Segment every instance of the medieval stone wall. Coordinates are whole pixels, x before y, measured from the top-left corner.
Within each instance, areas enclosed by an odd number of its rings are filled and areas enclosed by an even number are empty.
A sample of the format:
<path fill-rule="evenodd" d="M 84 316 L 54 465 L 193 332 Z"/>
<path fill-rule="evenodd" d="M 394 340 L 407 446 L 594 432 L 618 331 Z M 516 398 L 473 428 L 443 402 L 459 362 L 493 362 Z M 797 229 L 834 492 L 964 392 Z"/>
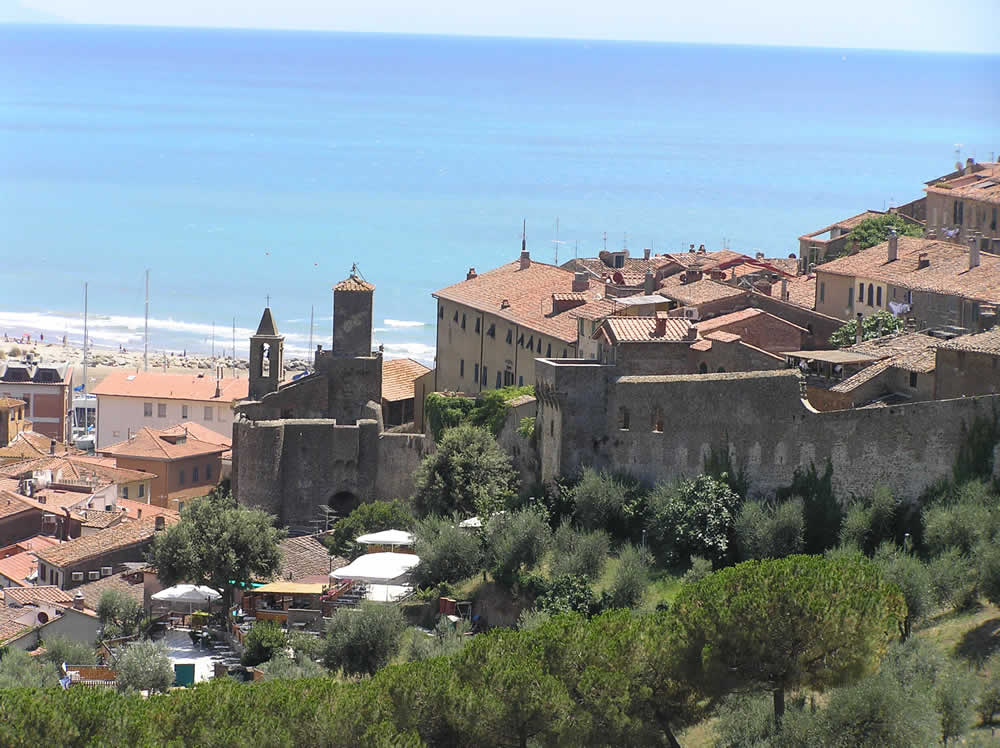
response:
<path fill-rule="evenodd" d="M 794 370 L 685 376 L 614 377 L 614 367 L 539 360 L 537 393 L 539 398 L 540 446 L 543 479 L 575 474 L 585 465 L 627 471 L 649 483 L 678 476 L 695 476 L 703 470 L 705 457 L 715 448 L 729 451 L 733 464 L 746 470 L 752 492 L 766 494 L 790 483 L 795 469 L 832 462 L 834 486 L 841 496 L 868 494 L 877 482 L 889 484 L 900 498 L 914 498 L 933 482 L 949 475 L 966 426 L 977 416 L 991 417 L 999 402 L 992 396 L 915 403 L 883 408 L 818 412 L 800 397 L 800 377 Z M 662 406 L 666 415 L 663 433 L 651 430 L 649 411 Z M 620 429 L 622 411 L 628 411 L 629 430 Z"/>

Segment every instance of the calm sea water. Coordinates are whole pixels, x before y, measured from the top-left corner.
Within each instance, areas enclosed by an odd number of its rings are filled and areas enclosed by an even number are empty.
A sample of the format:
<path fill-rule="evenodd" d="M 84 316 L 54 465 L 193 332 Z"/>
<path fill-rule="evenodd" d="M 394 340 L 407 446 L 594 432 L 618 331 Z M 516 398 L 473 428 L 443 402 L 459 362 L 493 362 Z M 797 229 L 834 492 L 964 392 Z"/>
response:
<path fill-rule="evenodd" d="M 716 46 L 284 32 L 40 26 L 0 28 L 0 252 L 6 277 L 0 297 L 0 328 L 82 338 L 83 281 L 89 281 L 93 340 L 141 346 L 144 270 L 151 270 L 152 347 L 207 351 L 214 321 L 218 349 L 231 347 L 233 319 L 242 350 L 267 298 L 292 349 L 308 346 L 310 306 L 315 306 L 316 343 L 330 340 L 331 285 L 346 276 L 354 262 L 376 287 L 376 335 L 390 356 L 433 357 L 434 290 L 463 278 L 469 266 L 485 269 L 516 258 L 523 217 L 533 257 L 547 261 L 594 254 L 604 246 L 667 251 L 694 243 L 781 256 L 797 249 L 797 236 L 847 215 L 917 198 L 923 181 L 951 170 L 955 146 L 983 161 L 1000 148 L 1000 57 Z"/>

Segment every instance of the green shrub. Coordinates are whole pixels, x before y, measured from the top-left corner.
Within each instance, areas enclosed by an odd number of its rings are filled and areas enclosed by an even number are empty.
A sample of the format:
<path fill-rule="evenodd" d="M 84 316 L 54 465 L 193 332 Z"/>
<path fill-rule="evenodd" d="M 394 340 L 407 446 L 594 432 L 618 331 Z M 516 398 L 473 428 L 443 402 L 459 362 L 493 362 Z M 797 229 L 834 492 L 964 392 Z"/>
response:
<path fill-rule="evenodd" d="M 619 562 L 609 589 L 605 592 L 601 604 L 602 608 L 636 608 L 640 606 L 649 583 L 649 558 L 645 552 L 630 544 L 626 544 L 621 550 L 618 558 Z"/>
<path fill-rule="evenodd" d="M 650 508 L 649 531 L 653 547 L 658 549 L 664 561 L 671 564 L 686 564 L 693 554 L 710 559 L 716 566 L 723 563 L 731 557 L 735 521 L 742 499 L 722 480 L 704 474 L 693 480 L 685 480 L 672 484 L 661 483 L 656 486 L 648 498 Z"/>
<path fill-rule="evenodd" d="M 578 613 L 588 616 L 596 614 L 598 605 L 590 585 L 586 578 L 577 575 L 565 574 L 554 578 L 548 585 L 546 590 L 535 599 L 535 606 L 538 611 L 550 615 L 557 615 L 561 613 Z"/>
<path fill-rule="evenodd" d="M 901 635 L 904 640 L 909 636 L 913 626 L 928 617 L 933 610 L 935 596 L 932 588 L 930 572 L 927 567 L 921 560 L 890 543 L 885 543 L 877 549 L 873 560 L 881 568 L 884 578 L 896 584 L 902 593 L 907 606 L 907 614 L 902 624 Z"/>
<path fill-rule="evenodd" d="M 58 684 L 59 674 L 56 665 L 50 662 L 36 659 L 24 650 L 13 648 L 7 650 L 0 659 L 0 689 L 23 688 L 48 688 Z"/>
<path fill-rule="evenodd" d="M 266 678 L 271 679 L 293 680 L 305 678 L 314 678 L 328 675 L 328 673 L 321 665 L 306 657 L 292 657 L 279 653 L 267 661 L 259 665 L 258 669 L 264 673 Z"/>
<path fill-rule="evenodd" d="M 365 603 L 358 609 L 341 608 L 335 611 L 327 625 L 324 658 L 325 665 L 332 670 L 342 669 L 348 675 L 373 674 L 388 663 L 398 652 L 402 634 L 406 627 L 402 614 L 398 606 Z"/>
<path fill-rule="evenodd" d="M 162 643 L 145 640 L 127 645 L 115 664 L 117 674 L 117 686 L 120 691 L 135 691 L 164 692 L 175 682 L 175 674 L 166 648 Z"/>
<path fill-rule="evenodd" d="M 870 556 L 883 541 L 892 540 L 895 535 L 895 522 L 898 505 L 891 492 L 885 486 L 877 486 L 871 497 L 854 502 L 849 509 L 840 533 L 840 543 L 847 545 L 854 545 Z"/>
<path fill-rule="evenodd" d="M 925 528 L 924 533 L 924 543 L 932 554 L 939 554 L 948 549 L 953 548 L 964 554 L 970 553 L 975 546 L 983 541 L 992 523 L 991 510 L 984 506 L 968 501 L 961 501 L 951 505 L 940 505 L 929 508 L 924 515 Z"/>
<path fill-rule="evenodd" d="M 697 556 L 691 556 L 691 566 L 682 578 L 682 584 L 693 584 L 703 579 L 713 572 L 713 566 L 710 560 Z"/>
<path fill-rule="evenodd" d="M 244 665 L 253 666 L 266 662 L 287 647 L 288 637 L 280 625 L 270 621 L 257 621 L 251 627 L 244 640 L 244 650 L 241 660 Z"/>
<path fill-rule="evenodd" d="M 843 522 L 843 510 L 840 502 L 833 492 L 832 481 L 833 470 L 831 461 L 827 461 L 822 475 L 817 473 L 815 465 L 811 464 L 807 470 L 795 469 L 791 485 L 776 490 L 776 500 L 780 502 L 786 501 L 794 497 L 800 497 L 803 502 L 804 534 L 804 552 L 808 554 L 819 554 L 837 545 L 840 529 Z"/>
<path fill-rule="evenodd" d="M 70 665 L 96 665 L 96 656 L 94 648 L 87 644 L 61 636 L 54 636 L 43 641 L 44 651 L 41 657 L 45 662 L 49 662 L 58 667 L 63 663 Z"/>
<path fill-rule="evenodd" d="M 538 563 L 551 544 L 551 533 L 545 513 L 538 509 L 523 509 L 516 512 L 493 515 L 486 526 L 484 536 L 487 564 L 496 582 L 509 588 L 516 584 L 522 572 L 530 569 Z"/>
<path fill-rule="evenodd" d="M 474 574 L 484 567 L 481 544 L 477 534 L 458 528 L 457 520 L 438 517 L 427 517 L 417 523 L 414 529 L 415 541 L 414 549 L 420 561 L 411 574 L 418 587 L 433 587 L 442 583 L 456 582 Z"/>
<path fill-rule="evenodd" d="M 759 501 L 748 501 L 741 507 L 734 524 L 734 531 L 740 558 L 744 560 L 772 558 L 778 558 L 802 552 L 804 540 L 803 500 L 798 496 L 773 506 Z"/>
<path fill-rule="evenodd" d="M 599 577 L 607 559 L 610 546 L 610 537 L 602 529 L 589 532 L 576 530 L 568 522 L 564 522 L 553 535 L 554 555 L 550 568 L 552 576 L 575 575 L 590 579 Z"/>
<path fill-rule="evenodd" d="M 864 341 L 872 340 L 887 335 L 893 334 L 903 330 L 903 320 L 894 316 L 890 311 L 881 310 L 863 319 L 862 324 L 862 335 Z M 829 340 L 830 344 L 837 348 L 847 347 L 856 344 L 857 326 L 857 320 L 852 320 L 836 330 Z"/>
<path fill-rule="evenodd" d="M 578 482 L 571 490 L 574 509 L 573 518 L 576 525 L 583 530 L 592 531 L 605 530 L 617 541 L 639 540 L 646 519 L 647 503 L 641 486 L 635 479 L 628 476 L 595 471 L 591 468 L 585 468 Z"/>
<path fill-rule="evenodd" d="M 979 716 L 982 725 L 993 725 L 995 716 L 1000 710 L 1000 658 L 993 656 L 991 664 L 991 675 L 983 684 L 976 707 L 976 711 Z"/>
<path fill-rule="evenodd" d="M 454 624 L 446 617 L 440 616 L 431 636 L 417 629 L 411 629 L 413 635 L 410 639 L 408 647 L 404 651 L 404 657 L 407 661 L 412 662 L 440 656 L 448 656 L 456 653 L 462 649 L 469 639 L 468 633 L 470 629 L 469 622 L 463 619 Z"/>
<path fill-rule="evenodd" d="M 978 574 L 973 562 L 956 547 L 952 547 L 933 559 L 929 565 L 935 598 L 940 605 L 947 605 L 957 611 L 966 610 L 974 605 L 978 598 Z"/>

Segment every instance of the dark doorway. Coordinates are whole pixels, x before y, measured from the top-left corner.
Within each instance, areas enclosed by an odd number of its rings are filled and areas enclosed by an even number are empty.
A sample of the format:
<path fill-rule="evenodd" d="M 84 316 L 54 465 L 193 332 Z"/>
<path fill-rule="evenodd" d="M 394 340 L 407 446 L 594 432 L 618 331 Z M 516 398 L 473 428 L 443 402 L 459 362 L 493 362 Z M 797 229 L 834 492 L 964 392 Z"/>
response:
<path fill-rule="evenodd" d="M 329 500 L 328 505 L 331 512 L 340 518 L 345 517 L 361 503 L 356 496 L 349 491 L 341 491 L 334 494 Z"/>

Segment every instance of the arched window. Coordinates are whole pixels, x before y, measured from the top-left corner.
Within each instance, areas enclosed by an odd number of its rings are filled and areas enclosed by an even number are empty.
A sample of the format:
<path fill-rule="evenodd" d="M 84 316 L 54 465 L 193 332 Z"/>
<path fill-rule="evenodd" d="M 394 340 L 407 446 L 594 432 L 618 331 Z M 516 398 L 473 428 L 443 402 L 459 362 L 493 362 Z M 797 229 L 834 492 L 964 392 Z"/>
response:
<path fill-rule="evenodd" d="M 869 306 L 874 306 L 874 288 L 873 284 L 868 283 L 868 293 L 867 302 Z"/>
<path fill-rule="evenodd" d="M 700 374 L 704 374 L 708 372 L 708 367 L 706 363 L 702 362 L 699 366 L 699 372 Z"/>
<path fill-rule="evenodd" d="M 664 420 L 663 409 L 659 406 L 654 406 L 652 413 L 652 431 L 656 433 L 662 433 L 664 430 Z"/>
<path fill-rule="evenodd" d="M 630 430 L 630 414 L 627 408 L 623 407 L 619 407 L 619 430 Z"/>
<path fill-rule="evenodd" d="M 261 359 L 260 376 L 267 377 L 270 373 L 270 344 L 262 343 L 260 348 L 261 352 Z"/>
<path fill-rule="evenodd" d="M 865 291 L 864 283 L 859 283 L 858 292 L 858 303 L 863 305 L 864 301 L 864 289 Z"/>
<path fill-rule="evenodd" d="M 877 289 L 876 302 L 876 306 L 882 307 L 882 287 L 878 287 Z"/>

